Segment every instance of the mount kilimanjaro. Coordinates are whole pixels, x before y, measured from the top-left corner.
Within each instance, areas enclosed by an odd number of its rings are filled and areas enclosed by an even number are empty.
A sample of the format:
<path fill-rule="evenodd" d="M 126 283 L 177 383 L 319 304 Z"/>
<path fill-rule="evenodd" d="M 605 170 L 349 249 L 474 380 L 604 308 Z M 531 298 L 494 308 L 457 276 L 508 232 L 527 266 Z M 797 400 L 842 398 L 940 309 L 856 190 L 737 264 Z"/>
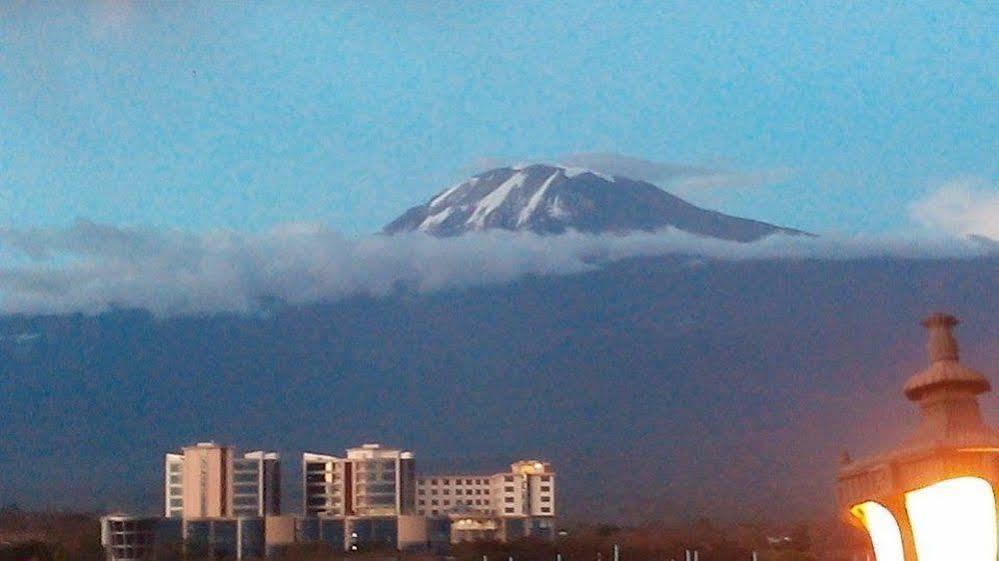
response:
<path fill-rule="evenodd" d="M 559 234 L 569 230 L 591 233 L 650 231 L 671 227 L 696 235 L 749 243 L 772 234 L 809 235 L 802 231 L 729 215 L 697 207 L 649 183 L 578 168 L 541 164 L 528 166 L 506 167 L 483 172 L 438 194 L 425 204 L 412 208 L 384 227 L 386 234 L 419 231 L 442 237 L 461 235 L 468 232 L 490 230 L 527 231 L 539 234 Z"/>

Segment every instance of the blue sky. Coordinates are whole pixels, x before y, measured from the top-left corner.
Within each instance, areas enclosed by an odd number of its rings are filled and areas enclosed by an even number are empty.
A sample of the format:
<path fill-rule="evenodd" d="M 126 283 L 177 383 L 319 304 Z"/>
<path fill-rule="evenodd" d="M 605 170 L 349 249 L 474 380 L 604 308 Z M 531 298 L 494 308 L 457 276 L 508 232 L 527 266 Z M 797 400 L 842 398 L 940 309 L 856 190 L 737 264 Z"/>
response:
<path fill-rule="evenodd" d="M 595 151 L 747 174 L 747 184 L 683 189 L 682 196 L 713 209 L 821 232 L 897 233 L 914 229 L 910 206 L 956 180 L 972 182 L 976 196 L 995 197 L 997 138 L 997 16 L 987 3 L 815 3 L 784 8 L 738 3 L 438 2 L 289 5 L 285 3 L 198 3 L 157 6 L 150 3 L 14 3 L 0 8 L 0 224 L 19 227 L 66 225 L 80 217 L 102 223 L 202 231 L 220 228 L 261 231 L 284 222 L 317 222 L 351 235 L 369 232 L 487 162 L 513 162 Z"/>

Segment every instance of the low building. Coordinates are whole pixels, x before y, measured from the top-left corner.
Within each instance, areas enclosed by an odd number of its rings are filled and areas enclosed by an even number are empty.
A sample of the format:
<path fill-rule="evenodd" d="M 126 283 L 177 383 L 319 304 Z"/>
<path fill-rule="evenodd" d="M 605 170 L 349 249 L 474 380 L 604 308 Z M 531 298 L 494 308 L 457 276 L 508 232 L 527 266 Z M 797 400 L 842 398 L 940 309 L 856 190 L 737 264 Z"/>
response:
<path fill-rule="evenodd" d="M 183 545 L 183 530 L 181 521 L 155 517 L 140 517 L 123 514 L 113 514 L 101 517 L 101 544 L 104 549 L 106 561 L 135 561 L 153 559 L 160 561 L 172 561 L 181 558 Z"/>
<path fill-rule="evenodd" d="M 417 476 L 417 514 L 433 518 L 446 517 L 451 521 L 451 542 L 486 540 L 508 541 L 528 536 L 550 539 L 554 537 L 556 509 L 555 504 L 555 474 L 551 464 L 536 460 L 522 460 L 510 465 L 510 471 L 486 475 L 480 474 L 450 474 Z"/>

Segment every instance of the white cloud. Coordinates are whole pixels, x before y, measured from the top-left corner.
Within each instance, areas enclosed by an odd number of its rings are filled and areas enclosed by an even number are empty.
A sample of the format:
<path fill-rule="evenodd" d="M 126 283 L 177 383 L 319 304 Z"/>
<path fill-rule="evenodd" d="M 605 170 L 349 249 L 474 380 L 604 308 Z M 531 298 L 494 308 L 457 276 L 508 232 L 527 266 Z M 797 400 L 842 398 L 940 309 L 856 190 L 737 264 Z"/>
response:
<path fill-rule="evenodd" d="M 666 182 L 675 178 L 685 176 L 695 176 L 713 172 L 705 168 L 685 164 L 657 162 L 614 153 L 598 152 L 588 152 L 584 153 L 566 154 L 555 159 L 558 163 L 575 167 L 580 167 L 603 173 L 656 183 Z"/>
<path fill-rule="evenodd" d="M 788 180 L 794 175 L 794 171 L 789 168 L 779 168 L 770 170 L 742 171 L 707 171 L 697 174 L 691 174 L 679 177 L 667 185 L 673 190 L 684 193 L 716 189 L 747 187 L 758 187 L 775 184 Z"/>
<path fill-rule="evenodd" d="M 911 217 L 929 229 L 948 234 L 964 236 L 977 235 L 999 240 L 999 185 L 980 178 L 963 178 L 949 182 L 922 199 L 909 206 Z"/>
<path fill-rule="evenodd" d="M 628 257 L 685 254 L 717 259 L 822 258 L 846 259 L 876 256 L 923 257 L 971 257 L 985 253 L 986 247 L 966 240 L 938 239 L 934 241 L 879 238 L 837 238 L 773 237 L 749 244 L 701 238 L 673 230 L 625 235 L 593 235 L 573 233 L 557 236 L 488 232 L 442 239 L 420 234 L 350 238 L 322 226 L 303 224 L 284 225 L 264 234 L 219 231 L 198 235 L 183 232 L 119 227 L 83 222 L 66 228 L 0 229 L 0 297 L 0 313 L 100 312 L 115 307 L 146 309 L 163 316 L 229 311 L 250 312 L 271 298 L 295 304 L 337 299 L 356 294 L 385 295 L 403 287 L 420 292 L 509 281 L 527 274 L 553 275 L 577 273 Z"/>
<path fill-rule="evenodd" d="M 487 170 L 510 165 L 528 165 L 532 163 L 545 163 L 584 168 L 601 173 L 654 183 L 671 191 L 687 194 L 726 188 L 759 187 L 782 182 L 792 177 L 795 171 L 790 168 L 779 168 L 759 170 L 741 170 L 674 162 L 660 162 L 608 152 L 582 152 L 561 155 L 553 158 L 537 158 L 514 161 L 491 157 L 478 159 L 469 166 L 470 173 L 480 173 Z"/>

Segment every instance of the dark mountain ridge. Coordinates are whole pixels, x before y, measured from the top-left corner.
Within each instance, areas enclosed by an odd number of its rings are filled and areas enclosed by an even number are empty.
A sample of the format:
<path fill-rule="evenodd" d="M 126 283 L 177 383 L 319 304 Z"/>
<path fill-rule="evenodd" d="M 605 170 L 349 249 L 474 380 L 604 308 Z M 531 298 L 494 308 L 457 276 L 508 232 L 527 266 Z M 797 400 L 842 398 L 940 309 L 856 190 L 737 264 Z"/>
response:
<path fill-rule="evenodd" d="M 916 413 L 900 394 L 904 379 L 924 366 L 924 333 L 917 321 L 930 310 L 951 310 L 964 320 L 958 332 L 965 361 L 996 381 L 999 349 L 999 258 L 928 260 L 872 259 L 845 261 L 796 260 L 717 262 L 679 258 L 645 258 L 616 263 L 598 271 L 562 277 L 528 277 L 506 285 L 380 298 L 358 297 L 332 303 L 278 309 L 268 316 L 222 315 L 157 319 L 143 312 L 0 319 L 0 473 L 0 498 L 30 507 L 54 505 L 154 512 L 161 507 L 162 454 L 186 443 L 213 438 L 248 449 L 273 448 L 285 454 L 286 511 L 297 512 L 298 454 L 305 450 L 334 452 L 364 441 L 379 441 L 415 450 L 419 471 L 462 468 L 489 471 L 525 456 L 552 460 L 559 474 L 559 511 L 566 519 L 673 519 L 808 515 L 833 508 L 832 483 L 839 451 L 846 448 L 859 455 L 897 443 L 914 425 Z M 984 414 L 996 421 L 996 399 L 991 393 L 983 398 Z"/>

